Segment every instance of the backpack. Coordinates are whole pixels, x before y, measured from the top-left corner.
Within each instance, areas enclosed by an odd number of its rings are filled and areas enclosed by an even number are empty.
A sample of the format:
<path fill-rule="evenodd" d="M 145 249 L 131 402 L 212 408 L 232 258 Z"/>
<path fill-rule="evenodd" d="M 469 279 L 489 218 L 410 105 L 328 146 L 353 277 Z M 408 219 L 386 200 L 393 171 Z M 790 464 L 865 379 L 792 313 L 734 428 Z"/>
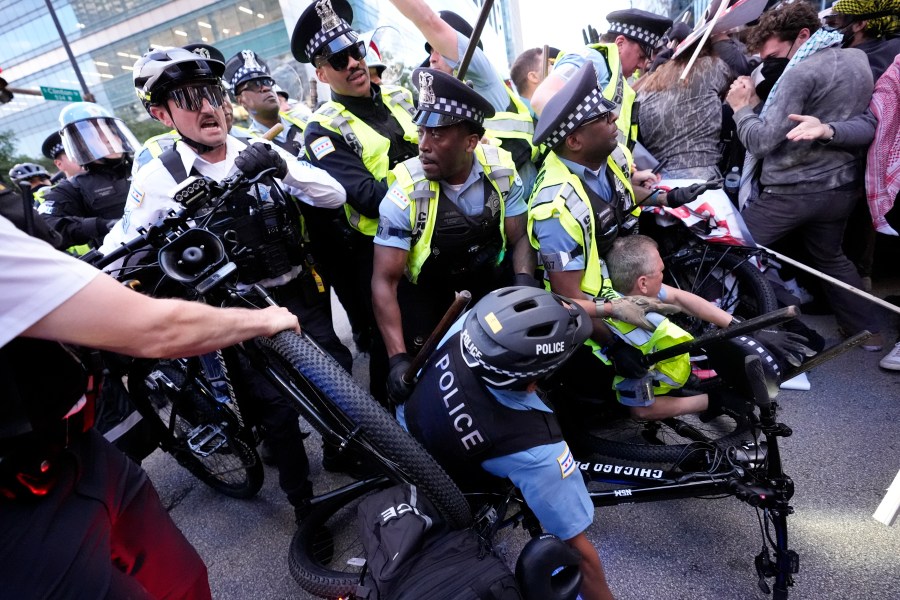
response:
<path fill-rule="evenodd" d="M 480 600 L 522 600 L 514 575 L 505 563 L 484 546 L 472 529 L 451 531 L 441 520 L 437 511 L 428 499 L 421 495 L 415 486 L 405 484 L 389 488 L 371 496 L 361 503 L 358 510 L 360 531 L 366 555 L 366 563 L 356 597 L 367 600 Z"/>

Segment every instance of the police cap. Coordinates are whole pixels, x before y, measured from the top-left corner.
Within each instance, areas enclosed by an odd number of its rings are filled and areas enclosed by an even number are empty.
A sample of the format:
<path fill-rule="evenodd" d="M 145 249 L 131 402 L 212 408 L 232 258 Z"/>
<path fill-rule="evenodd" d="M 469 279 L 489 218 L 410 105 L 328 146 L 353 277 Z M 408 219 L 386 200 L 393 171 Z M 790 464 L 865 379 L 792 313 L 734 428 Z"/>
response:
<path fill-rule="evenodd" d="M 269 69 L 264 60 L 257 55 L 253 50 L 247 49 L 240 51 L 228 60 L 225 66 L 225 71 L 223 77 L 232 92 L 236 94 L 238 86 L 250 80 L 270 77 Z"/>
<path fill-rule="evenodd" d="M 315 0 L 304 10 L 295 26 L 291 39 L 291 51 L 296 60 L 302 63 L 311 63 L 314 56 L 321 53 L 326 56 L 336 53 L 356 43 L 359 35 L 350 27 L 353 17 L 353 12 L 347 0 Z"/>
<path fill-rule="evenodd" d="M 660 39 L 669 29 L 673 23 L 671 19 L 639 9 L 626 9 L 610 13 L 605 17 L 609 24 L 608 33 L 623 36 L 638 43 L 649 57 L 653 50 L 659 45 Z"/>
<path fill-rule="evenodd" d="M 441 19 L 449 25 L 455 30 L 471 40 L 472 36 L 474 32 L 474 28 L 462 17 L 453 11 L 447 10 L 443 10 L 438 13 Z M 431 45 L 426 40 L 424 47 L 426 52 L 430 55 L 432 51 Z M 483 45 L 480 38 L 476 45 L 483 50 Z"/>
<path fill-rule="evenodd" d="M 181 47 L 205 59 L 210 59 L 218 61 L 224 64 L 226 61 L 223 53 L 212 45 L 201 43 L 192 43 Z"/>
<path fill-rule="evenodd" d="M 555 148 L 580 126 L 587 121 L 616 109 L 616 104 L 604 98 L 597 84 L 596 70 L 591 62 L 586 62 L 572 77 L 547 103 L 536 124 L 533 139 L 535 145 L 545 143 L 551 148 Z"/>
<path fill-rule="evenodd" d="M 55 160 L 58 155 L 65 152 L 61 137 L 58 131 L 55 131 L 48 136 L 44 141 L 42 145 L 42 154 L 49 159 Z"/>
<path fill-rule="evenodd" d="M 427 127 L 444 127 L 466 120 L 483 126 L 484 119 L 494 116 L 495 112 L 491 104 L 477 92 L 461 81 L 447 73 L 432 68 L 418 68 L 413 73 L 413 82 L 419 93 L 418 111 L 414 119 L 414 123 Z"/>

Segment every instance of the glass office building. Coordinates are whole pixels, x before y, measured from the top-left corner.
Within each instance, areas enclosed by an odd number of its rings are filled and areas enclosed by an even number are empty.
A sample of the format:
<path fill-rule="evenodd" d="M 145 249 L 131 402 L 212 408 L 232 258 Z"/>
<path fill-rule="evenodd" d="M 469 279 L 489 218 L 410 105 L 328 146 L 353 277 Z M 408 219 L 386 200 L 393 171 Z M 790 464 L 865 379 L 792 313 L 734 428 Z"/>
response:
<path fill-rule="evenodd" d="M 309 80 L 316 80 L 308 66 L 297 63 L 290 55 L 290 32 L 308 2 L 281 0 L 50 0 L 85 82 L 96 101 L 130 123 L 149 118 L 134 94 L 132 82 L 132 64 L 150 47 L 182 45 L 202 41 L 216 46 L 227 58 L 248 47 L 264 58 L 278 81 L 294 98 L 308 96 Z M 0 49 L 0 67 L 11 88 L 38 90 L 40 86 L 82 90 L 44 0 L 0 0 Z M 0 105 L 0 131 L 13 131 L 17 153 L 38 157 L 42 140 L 57 127 L 57 118 L 65 103 L 17 93 L 11 103 Z M 398 30 L 385 38 L 397 47 L 387 48 L 393 62 L 415 67 L 425 58 L 422 37 L 387 0 L 349 0 L 354 9 L 354 27 L 361 32 L 389 24 Z M 510 10 L 496 1 L 484 35 L 485 49 L 503 76 L 508 75 L 508 63 L 518 49 L 512 47 L 519 26 L 506 24 Z M 428 3 L 437 9 L 453 9 L 474 24 L 482 0 L 458 0 Z M 319 99 L 325 97 L 327 89 L 319 87 Z"/>

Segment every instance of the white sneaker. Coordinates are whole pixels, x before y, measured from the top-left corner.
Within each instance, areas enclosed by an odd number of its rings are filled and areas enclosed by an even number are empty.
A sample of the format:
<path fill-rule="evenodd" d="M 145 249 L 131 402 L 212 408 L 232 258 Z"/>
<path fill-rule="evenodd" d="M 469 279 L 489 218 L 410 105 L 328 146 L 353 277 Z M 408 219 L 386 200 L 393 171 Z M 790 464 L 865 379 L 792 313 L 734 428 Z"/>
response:
<path fill-rule="evenodd" d="M 885 369 L 892 370 L 900 370 L 900 343 L 897 343 L 889 353 L 880 360 L 879 366 Z"/>

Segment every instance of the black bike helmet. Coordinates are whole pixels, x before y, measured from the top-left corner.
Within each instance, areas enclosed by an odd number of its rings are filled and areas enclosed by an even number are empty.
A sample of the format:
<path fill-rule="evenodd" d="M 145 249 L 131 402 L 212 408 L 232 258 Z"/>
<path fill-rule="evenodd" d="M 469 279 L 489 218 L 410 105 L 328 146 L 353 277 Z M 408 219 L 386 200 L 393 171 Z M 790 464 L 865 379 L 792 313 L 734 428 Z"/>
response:
<path fill-rule="evenodd" d="M 527 542 L 518 558 L 515 570 L 515 576 L 525 600 L 574 600 L 577 596 L 583 580 L 579 565 L 581 558 L 580 553 L 552 534 L 544 534 Z"/>
<path fill-rule="evenodd" d="M 721 378 L 732 388 L 744 395 L 749 399 L 752 393 L 751 388 L 745 368 L 745 358 L 752 355 L 756 355 L 760 358 L 767 387 L 773 392 L 777 392 L 778 386 L 782 379 L 782 370 L 776 357 L 764 346 L 752 337 L 746 336 L 739 336 L 734 338 L 712 343 L 705 349 L 710 365 Z"/>
<path fill-rule="evenodd" d="M 9 175 L 10 179 L 15 183 L 28 182 L 33 177 L 44 177 L 49 179 L 50 175 L 43 166 L 33 163 L 22 163 L 14 165 L 10 170 Z"/>
<path fill-rule="evenodd" d="M 469 367 L 473 368 L 486 383 L 495 388 L 512 388 L 545 376 L 562 364 L 588 337 L 592 330 L 590 318 L 581 307 L 543 289 L 521 286 L 514 286 L 493 291 L 480 300 L 469 313 L 464 322 L 461 337 L 461 353 Z"/>
<path fill-rule="evenodd" d="M 206 58 L 183 48 L 169 48 L 146 52 L 133 66 L 133 78 L 136 94 L 148 111 L 150 106 L 162 104 L 165 100 L 167 92 L 173 88 L 183 84 L 207 81 L 220 83 L 225 70 L 224 62 L 214 57 Z"/>

